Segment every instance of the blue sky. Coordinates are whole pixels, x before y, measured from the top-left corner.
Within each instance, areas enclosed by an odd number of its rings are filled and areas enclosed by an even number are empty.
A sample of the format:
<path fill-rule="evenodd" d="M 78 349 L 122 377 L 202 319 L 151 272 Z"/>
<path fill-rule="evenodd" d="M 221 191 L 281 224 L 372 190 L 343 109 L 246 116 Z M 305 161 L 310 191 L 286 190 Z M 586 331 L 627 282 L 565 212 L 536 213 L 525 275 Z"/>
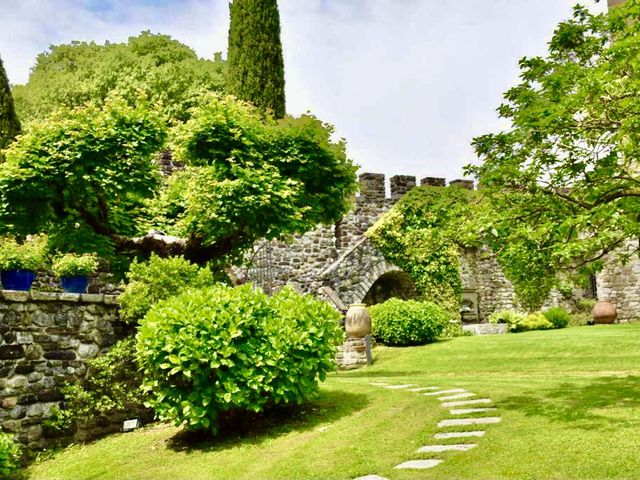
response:
<path fill-rule="evenodd" d="M 393 174 L 461 178 L 463 166 L 475 159 L 470 143 L 472 137 L 504 127 L 495 114 L 503 92 L 517 82 L 519 57 L 542 54 L 557 22 L 570 16 L 572 0 L 279 0 L 286 71 L 288 112 L 296 115 L 308 110 L 336 126 L 337 133 L 347 139 L 350 156 L 365 170 Z M 228 26 L 228 0 L 0 0 L 0 16 L 4 27 L 0 32 L 0 52 L 12 84 L 25 82 L 36 55 L 54 44 L 76 40 L 121 41 L 144 30 L 169 34 L 195 49 L 200 56 L 209 58 L 217 51 L 225 51 Z M 606 7 L 589 0 L 582 1 L 598 11 Z"/>

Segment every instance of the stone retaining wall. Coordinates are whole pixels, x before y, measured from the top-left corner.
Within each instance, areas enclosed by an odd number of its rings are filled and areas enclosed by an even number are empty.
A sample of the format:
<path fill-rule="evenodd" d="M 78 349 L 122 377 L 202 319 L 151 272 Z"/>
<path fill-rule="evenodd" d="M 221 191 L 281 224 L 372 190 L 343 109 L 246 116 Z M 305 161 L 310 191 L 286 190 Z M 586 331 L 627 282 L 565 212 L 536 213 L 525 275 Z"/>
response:
<path fill-rule="evenodd" d="M 63 294 L 48 292 L 24 292 L 0 291 L 0 424 L 4 431 L 16 434 L 16 439 L 30 448 L 41 448 L 46 446 L 41 424 L 48 417 L 52 407 L 62 401 L 61 387 L 75 381 L 85 375 L 87 361 L 108 349 L 117 340 L 125 335 L 126 325 L 119 321 L 115 296 L 96 294 Z"/>

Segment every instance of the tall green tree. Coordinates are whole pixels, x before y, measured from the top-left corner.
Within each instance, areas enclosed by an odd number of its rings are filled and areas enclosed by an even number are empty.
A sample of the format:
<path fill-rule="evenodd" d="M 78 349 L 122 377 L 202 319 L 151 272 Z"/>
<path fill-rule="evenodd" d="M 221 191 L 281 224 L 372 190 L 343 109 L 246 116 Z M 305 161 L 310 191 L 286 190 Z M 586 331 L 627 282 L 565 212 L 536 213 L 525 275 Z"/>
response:
<path fill-rule="evenodd" d="M 20 132 L 21 126 L 15 111 L 14 103 L 8 78 L 1 57 L 0 59 L 0 150 L 7 146 L 16 136 Z"/>
<path fill-rule="evenodd" d="M 517 292 L 533 307 L 541 303 L 552 286 L 556 273 L 584 267 L 592 271 L 602 266 L 602 259 L 611 252 L 618 252 L 621 261 L 625 261 L 638 252 L 637 240 L 640 236 L 640 44 L 640 0 L 630 0 L 605 14 L 593 15 L 585 7 L 575 6 L 573 17 L 558 26 L 550 42 L 548 56 L 521 59 L 521 83 L 505 93 L 505 102 L 498 109 L 500 116 L 510 121 L 512 127 L 506 131 L 484 135 L 474 139 L 474 147 L 483 162 L 468 169 L 482 180 L 488 210 L 476 216 L 479 231 L 485 232 L 485 242 L 492 246 Z"/>
<path fill-rule="evenodd" d="M 285 114 L 285 90 L 284 67 L 280 30 L 280 21 L 277 0 L 234 0 L 230 5 L 231 18 L 228 43 L 228 91 L 239 98 L 255 105 L 262 110 L 270 110 L 276 118 L 283 118 Z"/>

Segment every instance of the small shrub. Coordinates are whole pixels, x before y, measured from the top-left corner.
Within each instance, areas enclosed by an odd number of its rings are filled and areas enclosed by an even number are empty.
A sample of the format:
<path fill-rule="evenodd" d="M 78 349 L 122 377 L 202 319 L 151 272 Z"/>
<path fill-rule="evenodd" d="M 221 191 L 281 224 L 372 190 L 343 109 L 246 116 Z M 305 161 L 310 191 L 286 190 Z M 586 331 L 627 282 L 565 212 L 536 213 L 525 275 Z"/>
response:
<path fill-rule="evenodd" d="M 179 424 L 186 422 L 186 429 L 218 431 L 221 421 L 245 411 L 259 412 L 272 405 L 302 402 L 317 392 L 318 384 L 334 366 L 333 362 L 337 345 L 342 339 L 338 313 L 325 303 L 286 289 L 271 298 L 249 285 L 233 288 L 221 285 L 203 289 L 193 289 L 159 303 L 151 309 L 141 323 L 137 339 L 138 354 L 144 370 L 144 387 L 150 394 L 149 405 L 155 409 L 159 418 Z"/>
<path fill-rule="evenodd" d="M 136 357 L 135 338 L 128 338 L 115 343 L 108 352 L 87 362 L 88 370 L 86 378 L 74 384 L 65 386 L 62 390 L 65 398 L 65 409 L 53 409 L 51 417 L 44 426 L 50 432 L 50 436 L 63 435 L 73 433 L 76 420 L 92 421 L 99 417 L 112 415 L 121 412 L 134 412 L 138 413 L 144 410 L 145 396 L 141 389 L 142 381 L 142 375 Z"/>
<path fill-rule="evenodd" d="M 570 316 L 568 312 L 564 308 L 560 307 L 553 307 L 546 310 L 543 314 L 546 319 L 552 324 L 553 324 L 553 328 L 565 328 L 569 324 L 570 320 Z"/>
<path fill-rule="evenodd" d="M 511 331 L 511 326 L 516 325 L 523 322 L 526 315 L 523 313 L 512 310 L 502 310 L 493 312 L 489 317 L 489 322 L 495 324 L 499 323 L 503 323 L 509 325 Z"/>
<path fill-rule="evenodd" d="M 98 267 L 98 260 L 96 254 L 86 254 L 80 255 L 69 253 L 57 258 L 52 265 L 52 270 L 55 275 L 59 277 L 63 277 L 86 276 L 90 275 L 96 271 Z"/>
<path fill-rule="evenodd" d="M 30 240 L 23 243 L 18 243 L 13 237 L 5 237 L 0 239 L 0 270 L 30 270 L 35 271 L 41 268 L 45 263 L 47 251 L 47 240 L 45 236 L 35 236 Z"/>
<path fill-rule="evenodd" d="M 210 270 L 206 268 L 201 268 L 180 257 L 161 258 L 156 255 L 152 255 L 149 261 L 144 263 L 133 262 L 127 275 L 129 282 L 126 286 L 124 291 L 118 298 L 121 308 L 121 317 L 126 321 L 138 321 L 143 318 L 153 305 L 159 301 L 178 294 L 189 288 L 198 288 L 209 287 L 214 284 L 213 276 Z"/>
<path fill-rule="evenodd" d="M 449 316 L 445 310 L 432 302 L 394 299 L 390 299 L 381 304 L 375 305 L 369 308 L 372 319 L 372 328 L 374 337 L 379 341 L 387 345 L 400 346 L 421 345 L 435 341 L 443 332 L 449 321 Z"/>
<path fill-rule="evenodd" d="M 541 330 L 550 329 L 554 328 L 552 323 L 548 320 L 545 317 L 542 313 L 532 313 L 524 316 L 523 320 L 519 323 L 514 324 L 510 330 L 514 332 L 520 332 L 536 330 Z"/>
<path fill-rule="evenodd" d="M 21 452 L 19 446 L 15 443 L 10 435 L 0 432 L 0 479 L 9 479 L 14 477 L 18 472 L 20 468 L 20 462 Z"/>

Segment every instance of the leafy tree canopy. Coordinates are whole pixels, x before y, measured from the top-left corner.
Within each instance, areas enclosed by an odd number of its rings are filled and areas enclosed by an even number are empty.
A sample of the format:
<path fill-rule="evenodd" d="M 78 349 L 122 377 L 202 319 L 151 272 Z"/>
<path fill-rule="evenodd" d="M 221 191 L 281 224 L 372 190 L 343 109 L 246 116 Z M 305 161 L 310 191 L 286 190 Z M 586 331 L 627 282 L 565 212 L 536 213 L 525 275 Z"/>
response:
<path fill-rule="evenodd" d="M 476 137 L 473 143 L 482 163 L 467 168 L 479 178 L 487 198 L 484 210 L 476 216 L 477 230 L 494 249 L 507 274 L 529 306 L 541 303 L 546 296 L 558 271 L 583 267 L 593 270 L 602 266 L 602 257 L 640 236 L 640 23 L 640 3 L 636 0 L 629 1 L 606 14 L 593 15 L 585 8 L 577 6 L 571 19 L 560 24 L 554 34 L 546 57 L 525 58 L 521 60 L 521 83 L 507 92 L 498 113 L 512 124 L 510 130 Z M 624 249 L 623 261 L 635 252 L 631 249 Z"/>
<path fill-rule="evenodd" d="M 95 247 L 116 252 L 132 251 L 182 255 L 199 263 L 215 260 L 231 261 L 259 239 L 306 231 L 321 223 L 333 223 L 343 216 L 356 189 L 355 166 L 346 158 L 344 141 L 332 141 L 332 128 L 309 115 L 277 121 L 263 116 L 256 108 L 231 98 L 210 95 L 200 98 L 201 106 L 192 110 L 190 120 L 172 129 L 170 133 L 175 156 L 186 164 L 186 169 L 166 179 L 160 178 L 153 156 L 165 146 L 166 125 L 161 115 L 142 104 L 132 108 L 125 100 L 109 100 L 101 106 L 92 105 L 58 112 L 46 120 L 33 122 L 28 131 L 6 150 L 6 163 L 0 164 L 0 228 L 4 233 L 25 234 L 46 231 L 51 233 L 61 249 L 100 251 Z M 159 227 L 164 233 L 144 233 Z"/>
<path fill-rule="evenodd" d="M 129 39 L 127 43 L 107 43 L 103 45 L 75 41 L 69 44 L 53 46 L 46 52 L 38 55 L 27 85 L 14 86 L 14 97 L 20 118 L 24 120 L 43 119 L 60 107 L 74 108 L 91 101 L 101 103 L 111 96 L 118 96 L 134 107 L 141 98 L 147 99 L 151 104 L 157 104 L 171 122 L 187 120 L 189 108 L 197 104 L 197 100 L 204 92 L 222 91 L 224 64 L 217 55 L 215 60 L 199 59 L 192 49 L 169 36 L 152 34 L 148 31 Z"/>

